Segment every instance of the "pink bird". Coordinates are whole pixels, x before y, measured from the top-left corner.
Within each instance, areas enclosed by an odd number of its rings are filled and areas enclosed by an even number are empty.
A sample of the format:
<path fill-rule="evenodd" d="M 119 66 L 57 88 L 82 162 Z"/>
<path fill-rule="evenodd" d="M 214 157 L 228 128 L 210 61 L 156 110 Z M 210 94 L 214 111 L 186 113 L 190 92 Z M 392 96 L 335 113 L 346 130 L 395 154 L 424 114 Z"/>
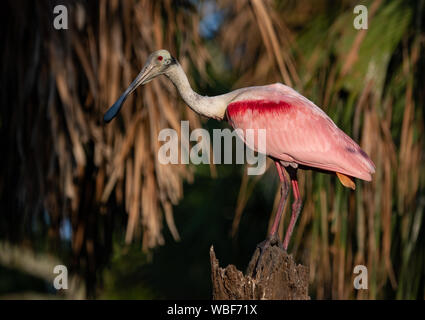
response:
<path fill-rule="evenodd" d="M 185 73 L 179 63 L 165 50 L 160 50 L 151 54 L 141 72 L 117 101 L 105 114 L 104 121 L 109 122 L 115 117 L 129 94 L 139 86 L 147 83 L 156 77 L 163 74 L 171 80 L 187 105 L 200 115 L 220 120 L 227 119 L 234 129 L 253 130 L 258 134 L 258 130 L 263 129 L 266 133 L 266 143 L 265 150 L 259 147 L 257 139 L 243 140 L 253 150 L 263 152 L 274 161 L 281 183 L 281 196 L 275 219 L 267 239 L 258 246 L 263 250 L 270 245 L 281 245 L 278 235 L 278 228 L 291 183 L 294 196 L 290 221 L 284 238 L 283 247 L 287 251 L 293 230 L 301 210 L 302 202 L 298 186 L 297 175 L 297 168 L 318 170 L 336 174 L 343 185 L 355 189 L 354 178 L 370 181 L 375 170 L 374 164 L 365 152 L 347 135 L 316 105 L 293 89 L 280 83 L 238 89 L 229 93 L 212 97 L 202 96 L 193 91 Z M 284 172 L 288 173 L 289 179 Z"/>

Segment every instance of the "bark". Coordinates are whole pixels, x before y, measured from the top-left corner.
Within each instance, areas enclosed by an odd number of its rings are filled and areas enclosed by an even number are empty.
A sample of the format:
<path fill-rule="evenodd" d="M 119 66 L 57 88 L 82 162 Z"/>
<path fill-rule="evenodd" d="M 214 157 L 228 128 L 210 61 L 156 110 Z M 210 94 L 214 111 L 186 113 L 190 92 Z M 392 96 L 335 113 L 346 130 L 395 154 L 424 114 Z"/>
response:
<path fill-rule="evenodd" d="M 219 266 L 219 262 L 216 257 L 213 246 L 211 246 L 210 251 L 211 273 L 213 293 L 213 300 L 256 300 L 260 299 L 281 300 L 309 300 L 308 292 L 309 274 L 309 269 L 305 266 L 295 263 L 293 257 L 277 246 L 271 246 L 266 249 L 257 266 L 257 262 L 261 251 L 257 248 L 250 261 L 245 275 L 233 265 L 229 265 L 224 269 Z"/>

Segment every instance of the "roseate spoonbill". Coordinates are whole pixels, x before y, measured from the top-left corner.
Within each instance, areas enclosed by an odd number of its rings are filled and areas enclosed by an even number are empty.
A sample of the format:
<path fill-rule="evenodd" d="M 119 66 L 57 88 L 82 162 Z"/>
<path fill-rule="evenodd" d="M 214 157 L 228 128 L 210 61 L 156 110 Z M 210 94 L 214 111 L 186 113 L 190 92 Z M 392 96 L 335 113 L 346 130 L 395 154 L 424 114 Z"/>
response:
<path fill-rule="evenodd" d="M 128 88 L 110 108 L 104 116 L 104 121 L 109 122 L 116 116 L 129 94 L 133 92 L 138 86 L 148 83 L 156 77 L 163 74 L 171 80 L 187 105 L 196 112 L 204 116 L 220 120 L 227 119 L 235 129 L 266 129 L 266 155 L 274 161 L 281 183 L 281 197 L 272 227 L 266 240 L 259 245 L 262 251 L 269 245 L 281 244 L 277 234 L 280 221 L 291 182 L 294 198 L 291 216 L 282 247 L 287 250 L 294 226 L 300 213 L 302 203 L 297 180 L 297 168 L 314 169 L 336 174 L 342 184 L 347 187 L 355 189 L 353 177 L 368 181 L 372 180 L 370 175 L 375 172 L 375 165 L 368 156 L 352 139 L 336 126 L 332 120 L 316 105 L 293 89 L 285 85 L 278 83 L 262 86 L 257 86 L 238 89 L 229 93 L 212 97 L 202 96 L 193 91 L 186 75 L 177 60 L 167 50 L 160 50 L 152 53 L 141 71 Z M 244 141 L 251 149 L 259 151 L 255 141 Z M 288 174 L 289 180 L 285 174 L 285 170 Z"/>

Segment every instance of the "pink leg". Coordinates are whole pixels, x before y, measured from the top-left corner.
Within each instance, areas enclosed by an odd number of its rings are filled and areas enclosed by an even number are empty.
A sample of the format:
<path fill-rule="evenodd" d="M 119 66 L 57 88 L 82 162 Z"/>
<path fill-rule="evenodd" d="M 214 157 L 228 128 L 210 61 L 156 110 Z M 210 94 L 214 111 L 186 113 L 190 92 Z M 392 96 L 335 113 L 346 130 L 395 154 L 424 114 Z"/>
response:
<path fill-rule="evenodd" d="M 275 161 L 275 163 L 279 176 L 281 183 L 281 196 L 279 204 L 273 224 L 270 232 L 266 240 L 265 240 L 256 246 L 260 249 L 260 254 L 256 263 L 256 266 L 258 266 L 265 251 L 268 247 L 273 245 L 277 245 L 282 248 L 282 245 L 277 235 L 278 231 L 279 224 L 281 219 L 285 204 L 288 195 L 289 187 L 289 183 L 284 173 L 284 169 L 280 163 L 281 162 Z"/>
<path fill-rule="evenodd" d="M 273 224 L 273 225 L 270 232 L 269 237 L 273 237 L 277 236 L 278 229 L 284 208 L 285 203 L 287 198 L 289 189 L 288 186 L 288 182 L 286 177 L 283 171 L 284 170 L 281 164 L 277 161 L 275 161 L 275 163 L 279 176 L 281 183 L 281 196 L 279 204 Z"/>
<path fill-rule="evenodd" d="M 292 213 L 289 225 L 287 229 L 283 245 L 284 249 L 287 250 L 292 234 L 295 225 L 301 210 L 302 203 L 302 199 L 301 199 L 298 187 L 298 183 L 296 175 L 296 171 L 293 172 L 295 173 L 291 175 L 291 180 L 293 191 L 294 197 L 295 199 L 293 204 L 292 205 Z"/>

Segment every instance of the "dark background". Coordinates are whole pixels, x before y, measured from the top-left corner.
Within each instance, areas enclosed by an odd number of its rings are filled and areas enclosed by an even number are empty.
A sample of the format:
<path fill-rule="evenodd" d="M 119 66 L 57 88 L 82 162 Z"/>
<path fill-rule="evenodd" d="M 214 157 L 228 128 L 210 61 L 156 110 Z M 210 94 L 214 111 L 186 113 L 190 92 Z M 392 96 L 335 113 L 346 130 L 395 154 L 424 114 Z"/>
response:
<path fill-rule="evenodd" d="M 242 165 L 160 165 L 157 160 L 158 132 L 164 128 L 178 128 L 181 120 L 189 120 L 192 128 L 227 128 L 228 124 L 200 118 L 186 107 L 171 84 L 164 78 L 154 80 L 129 98 L 118 118 L 108 125 L 103 124 L 102 115 L 138 73 L 150 52 L 162 48 L 169 50 L 183 66 L 195 90 L 204 95 L 221 94 L 240 87 L 280 82 L 290 85 L 319 106 L 372 157 L 377 169 L 371 183 L 358 181 L 356 191 L 345 190 L 334 176 L 307 171 L 300 174 L 300 190 L 305 202 L 289 250 L 297 260 L 310 268 L 310 296 L 317 299 L 423 299 L 425 295 L 425 240 L 423 215 L 425 203 L 424 136 L 424 82 L 425 1 L 232 1 L 15 1 L 4 1 L 1 17 L 2 60 L 0 126 L 1 161 L 0 173 L 0 298 L 97 298 L 118 299 L 211 298 L 209 248 L 213 245 L 222 266 L 232 263 L 244 270 L 257 244 L 264 239 L 277 203 L 278 181 L 273 165 L 262 177 L 248 177 Z M 53 266 L 65 263 L 70 274 L 70 290 L 58 293 L 52 286 Z M 353 267 L 359 264 L 368 266 L 369 290 L 353 290 Z M 353 8 L 360 3 L 368 7 L 368 30 L 355 30 Z M 60 3 L 68 8 L 68 30 L 55 30 L 53 8 Z M 284 225 L 288 223 L 288 205 Z"/>

